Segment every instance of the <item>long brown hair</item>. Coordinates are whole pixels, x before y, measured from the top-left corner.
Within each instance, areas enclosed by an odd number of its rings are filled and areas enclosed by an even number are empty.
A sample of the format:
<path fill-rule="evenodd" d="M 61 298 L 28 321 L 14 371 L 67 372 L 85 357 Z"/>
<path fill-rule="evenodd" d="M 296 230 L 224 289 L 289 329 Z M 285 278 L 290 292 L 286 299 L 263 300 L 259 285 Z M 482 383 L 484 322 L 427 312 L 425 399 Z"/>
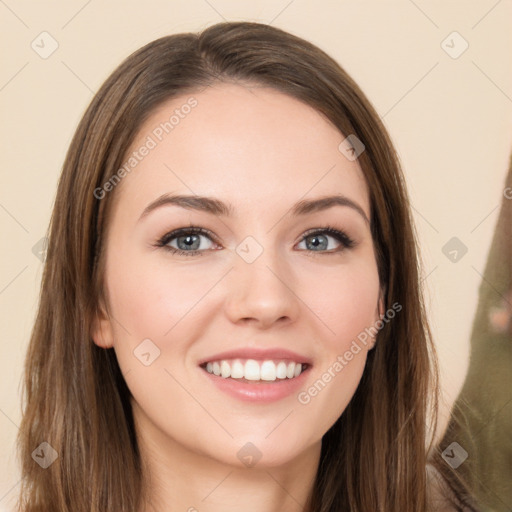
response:
<path fill-rule="evenodd" d="M 18 444 L 22 468 L 22 484 L 18 510 L 73 512 L 139 511 L 146 501 L 145 472 L 138 448 L 128 389 L 112 349 L 101 349 L 93 343 L 89 332 L 102 294 L 105 229 L 115 191 L 99 201 L 93 191 L 108 181 L 122 165 L 128 149 L 143 121 L 165 100 L 223 82 L 255 83 L 273 88 L 303 101 L 325 116 L 343 135 L 355 134 L 366 150 L 357 157 L 369 187 L 371 206 L 371 229 L 386 309 L 396 302 L 404 309 L 380 330 L 375 348 L 369 353 L 364 374 L 350 404 L 323 438 L 319 470 L 306 510 L 313 512 L 427 511 L 426 459 L 434 438 L 427 426 L 437 424 L 438 369 L 421 291 L 421 269 L 407 192 L 396 153 L 381 120 L 356 83 L 332 58 L 310 43 L 277 28 L 258 23 L 228 22 L 211 26 L 199 34 L 176 34 L 153 41 L 131 55 L 113 72 L 94 97 L 77 128 L 63 166 L 48 235 L 47 257 L 43 275 L 39 308 L 26 359 L 24 387 L 24 408 Z M 45 441 L 56 451 L 57 459 L 44 470 L 30 454 Z"/>

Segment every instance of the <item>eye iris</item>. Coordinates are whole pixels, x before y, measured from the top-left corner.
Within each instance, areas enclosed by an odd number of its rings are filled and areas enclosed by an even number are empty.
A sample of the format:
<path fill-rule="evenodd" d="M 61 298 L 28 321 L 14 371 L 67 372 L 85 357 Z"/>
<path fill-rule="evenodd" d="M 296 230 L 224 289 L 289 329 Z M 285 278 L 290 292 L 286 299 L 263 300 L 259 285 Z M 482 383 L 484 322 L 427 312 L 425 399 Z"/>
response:
<path fill-rule="evenodd" d="M 195 234 L 191 234 L 193 235 L 188 235 L 182 236 L 177 238 L 178 242 L 178 246 L 181 249 L 179 241 L 183 239 L 185 240 L 185 248 L 196 250 L 199 248 L 200 243 L 199 236 Z M 195 243 L 197 244 L 193 247 L 191 246 Z"/>
<path fill-rule="evenodd" d="M 324 238 L 324 242 L 313 242 L 312 244 L 308 244 L 315 248 L 322 247 L 320 248 L 324 250 L 326 249 L 328 244 L 325 236 L 316 234 L 309 237 L 307 238 L 310 240 L 314 240 L 318 241 L 318 239 L 323 237 Z"/>

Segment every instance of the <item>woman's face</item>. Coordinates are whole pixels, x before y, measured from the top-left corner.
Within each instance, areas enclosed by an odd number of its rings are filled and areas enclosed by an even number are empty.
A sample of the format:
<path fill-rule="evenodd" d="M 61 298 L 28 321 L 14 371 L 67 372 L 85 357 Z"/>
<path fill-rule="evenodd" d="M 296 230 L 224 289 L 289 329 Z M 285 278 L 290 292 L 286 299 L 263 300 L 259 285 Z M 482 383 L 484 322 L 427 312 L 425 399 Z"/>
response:
<path fill-rule="evenodd" d="M 379 281 L 369 222 L 370 210 L 368 190 L 358 163 L 338 147 L 345 137 L 312 108 L 273 89 L 224 84 L 166 102 L 144 123 L 127 157 L 126 169 L 97 195 L 115 197 L 106 243 L 105 285 L 110 316 L 100 316 L 93 329 L 93 338 L 100 347 L 113 346 L 130 391 L 136 422 L 144 437 L 164 452 L 168 447 L 234 465 L 277 466 L 319 447 L 322 437 L 344 411 L 359 384 L 370 345 L 367 331 L 379 318 Z M 345 201 L 307 204 L 329 196 L 345 197 Z M 192 197 L 180 206 L 169 198 L 178 196 Z M 325 231 L 328 226 L 346 234 L 341 237 Z M 204 231 L 190 233 L 190 226 Z"/>

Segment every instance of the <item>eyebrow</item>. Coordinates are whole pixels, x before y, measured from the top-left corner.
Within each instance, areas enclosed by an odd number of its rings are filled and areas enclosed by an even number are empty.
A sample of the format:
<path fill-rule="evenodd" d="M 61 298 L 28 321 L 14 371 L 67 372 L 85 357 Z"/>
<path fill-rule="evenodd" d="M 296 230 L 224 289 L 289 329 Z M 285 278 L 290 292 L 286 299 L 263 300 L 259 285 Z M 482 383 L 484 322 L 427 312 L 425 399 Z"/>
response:
<path fill-rule="evenodd" d="M 148 215 L 154 210 L 163 206 L 175 205 L 185 209 L 201 211 L 218 216 L 230 217 L 234 215 L 234 209 L 232 205 L 211 197 L 192 195 L 179 195 L 163 194 L 147 206 L 140 216 L 139 221 Z M 325 210 L 335 206 L 343 206 L 351 208 L 360 214 L 369 226 L 370 222 L 365 212 L 360 205 L 351 199 L 343 195 L 332 195 L 320 197 L 315 199 L 301 200 L 292 206 L 291 211 L 291 216 L 301 216 Z"/>

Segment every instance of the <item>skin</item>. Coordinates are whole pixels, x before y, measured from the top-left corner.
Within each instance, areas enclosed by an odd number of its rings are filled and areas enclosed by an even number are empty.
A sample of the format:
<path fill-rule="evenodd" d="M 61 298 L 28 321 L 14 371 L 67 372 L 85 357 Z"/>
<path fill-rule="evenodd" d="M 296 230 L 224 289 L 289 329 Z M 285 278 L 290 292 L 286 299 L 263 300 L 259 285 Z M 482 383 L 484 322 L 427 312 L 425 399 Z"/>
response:
<path fill-rule="evenodd" d="M 294 218 L 288 212 L 297 201 L 340 193 L 358 203 L 370 219 L 369 193 L 358 160 L 350 161 L 337 149 L 344 136 L 318 112 L 297 100 L 269 88 L 222 83 L 193 94 L 199 103 L 117 186 L 106 244 L 105 286 L 107 299 L 91 333 L 97 346 L 113 347 L 131 393 L 138 439 L 151 476 L 151 502 L 144 511 L 239 511 L 301 511 L 313 484 L 320 458 L 321 438 L 344 411 L 359 384 L 370 345 L 366 346 L 307 404 L 301 404 L 295 394 L 268 404 L 242 402 L 220 391 L 207 380 L 198 365 L 199 359 L 238 347 L 284 347 L 313 358 L 306 388 L 318 380 L 366 327 L 373 326 L 383 312 L 374 248 L 369 225 L 357 211 L 344 205 Z M 169 205 L 160 207 L 138 220 L 147 205 L 165 193 L 198 194 L 217 198 L 234 206 L 235 216 L 228 218 Z M 217 240 L 201 235 L 201 255 L 188 256 L 175 254 L 154 246 L 165 233 L 191 224 L 212 230 Z M 131 148 L 138 149 L 154 129 L 192 96 L 186 95 L 163 103 L 142 126 Z M 357 244 L 348 250 L 330 234 L 319 235 L 328 248 L 307 246 L 304 232 L 329 225 L 346 232 Z M 147 337 L 159 348 L 160 356 L 147 367 L 134 356 L 134 349 Z M 264 251 L 253 263 L 247 263 L 235 250 L 248 235 L 254 238 Z M 246 467 L 236 454 L 249 441 L 263 454 L 255 467 Z M 176 237 L 170 244 L 178 248 Z"/>

